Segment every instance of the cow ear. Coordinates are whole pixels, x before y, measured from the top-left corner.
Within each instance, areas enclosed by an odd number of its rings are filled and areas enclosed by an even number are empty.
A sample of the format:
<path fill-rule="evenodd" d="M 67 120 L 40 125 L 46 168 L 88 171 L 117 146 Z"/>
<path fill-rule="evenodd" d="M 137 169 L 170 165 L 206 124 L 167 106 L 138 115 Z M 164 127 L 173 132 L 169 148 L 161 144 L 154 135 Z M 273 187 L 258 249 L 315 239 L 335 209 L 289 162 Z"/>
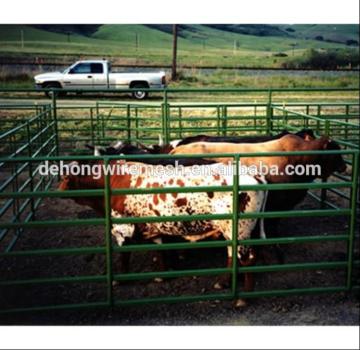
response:
<path fill-rule="evenodd" d="M 164 146 L 164 142 L 163 139 L 162 134 L 160 134 L 158 135 L 159 139 L 159 145 L 160 147 Z"/>
<path fill-rule="evenodd" d="M 101 156 L 101 151 L 100 147 L 96 146 L 94 148 L 94 156 Z"/>
<path fill-rule="evenodd" d="M 138 146 L 139 148 L 144 150 L 148 150 L 148 147 L 146 146 L 142 143 L 138 142 Z"/>
<path fill-rule="evenodd" d="M 67 175 L 62 175 L 60 179 L 59 184 L 58 190 L 60 190 L 64 191 L 69 189 L 69 176 Z"/>
<path fill-rule="evenodd" d="M 311 141 L 315 139 L 310 135 L 309 134 L 305 134 L 304 139 L 306 141 Z"/>

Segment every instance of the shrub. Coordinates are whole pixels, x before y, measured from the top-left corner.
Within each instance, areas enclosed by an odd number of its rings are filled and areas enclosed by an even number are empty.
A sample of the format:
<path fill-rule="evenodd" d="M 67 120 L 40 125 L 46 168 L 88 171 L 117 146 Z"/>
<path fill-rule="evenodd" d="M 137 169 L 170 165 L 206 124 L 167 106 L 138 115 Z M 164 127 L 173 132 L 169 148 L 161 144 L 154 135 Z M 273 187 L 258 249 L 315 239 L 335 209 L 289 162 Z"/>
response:
<path fill-rule="evenodd" d="M 282 65 L 283 68 L 287 68 L 308 69 L 335 69 L 343 67 L 355 67 L 359 65 L 359 50 L 343 49 L 337 49 L 321 50 L 309 49 L 303 56 L 294 58 L 286 61 Z"/>
<path fill-rule="evenodd" d="M 353 40 L 351 39 L 346 41 L 346 45 L 351 46 L 356 46 L 360 43 L 356 40 Z"/>
<path fill-rule="evenodd" d="M 273 54 L 274 57 L 288 57 L 288 55 L 286 53 L 281 52 Z"/>

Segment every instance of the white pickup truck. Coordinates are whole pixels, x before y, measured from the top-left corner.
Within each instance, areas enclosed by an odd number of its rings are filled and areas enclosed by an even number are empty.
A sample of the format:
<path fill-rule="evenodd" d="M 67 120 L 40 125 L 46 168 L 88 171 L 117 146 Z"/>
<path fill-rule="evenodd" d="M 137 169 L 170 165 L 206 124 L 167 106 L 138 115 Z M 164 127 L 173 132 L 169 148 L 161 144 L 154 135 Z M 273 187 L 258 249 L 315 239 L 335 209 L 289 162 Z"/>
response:
<path fill-rule="evenodd" d="M 145 88 L 162 88 L 166 86 L 166 81 L 165 72 L 143 73 L 111 73 L 111 64 L 106 60 L 82 60 L 75 63 L 61 72 L 54 72 L 41 74 L 34 76 L 36 89 L 42 89 L 59 88 L 69 90 L 79 90 L 83 89 L 87 90 L 104 89 L 139 89 L 132 92 L 133 97 L 140 100 L 144 99 L 148 96 L 148 92 L 139 90 Z"/>

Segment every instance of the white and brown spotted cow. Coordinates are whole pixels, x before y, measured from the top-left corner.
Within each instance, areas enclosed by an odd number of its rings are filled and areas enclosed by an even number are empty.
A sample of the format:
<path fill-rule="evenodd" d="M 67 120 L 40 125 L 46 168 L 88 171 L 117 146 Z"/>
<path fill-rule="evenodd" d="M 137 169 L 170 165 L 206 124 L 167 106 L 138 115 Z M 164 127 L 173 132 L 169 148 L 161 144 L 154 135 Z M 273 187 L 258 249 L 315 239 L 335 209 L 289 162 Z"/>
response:
<path fill-rule="evenodd" d="M 189 216 L 203 214 L 231 214 L 233 210 L 233 192 L 220 192 L 206 191 L 208 192 L 147 194 L 131 195 L 112 195 L 111 201 L 112 216 L 117 218 L 126 217 L 176 216 L 181 215 Z M 179 173 L 174 166 L 156 166 L 157 170 L 162 170 L 162 174 L 154 174 L 155 166 L 141 163 L 127 162 L 127 166 L 137 166 L 137 174 L 110 175 L 110 189 L 133 188 L 170 188 L 206 186 L 233 186 L 233 175 L 229 172 L 230 168 L 220 164 L 183 167 Z M 113 224 L 112 232 L 119 245 L 123 245 L 124 241 L 133 237 L 140 229 L 144 238 L 154 240 L 166 236 L 178 236 L 190 241 L 197 241 L 212 236 L 222 236 L 227 240 L 232 240 L 232 220 L 215 220 L 172 221 L 166 222 L 151 222 L 140 224 Z M 241 219 L 241 213 L 260 212 L 264 210 L 266 199 L 266 191 L 241 191 L 241 185 L 255 185 L 266 182 L 262 176 L 238 175 L 240 188 L 238 199 L 240 218 L 238 222 L 238 240 L 251 239 L 251 234 L 255 227 L 257 219 Z M 104 188 L 104 175 L 97 179 L 91 176 L 74 176 L 70 175 L 64 177 L 59 187 L 62 190 L 89 189 L 97 189 Z M 80 204 L 85 204 L 102 213 L 104 212 L 104 200 L 97 197 L 75 197 L 74 200 Z M 238 258 L 246 266 L 253 257 L 248 250 L 240 246 L 238 252 Z M 228 246 L 228 263 L 231 267 L 232 248 Z M 261 237 L 265 237 L 261 219 L 260 229 Z"/>
<path fill-rule="evenodd" d="M 126 196 L 120 202 L 112 201 L 112 216 L 117 217 L 124 217 L 131 216 L 135 217 L 158 216 L 194 215 L 207 214 L 231 214 L 233 205 L 232 192 L 210 192 L 145 194 Z M 150 176 L 143 174 L 132 176 L 128 188 L 149 188 L 217 186 L 233 185 L 233 175 L 223 175 L 224 165 L 220 164 L 207 165 L 209 175 L 203 176 L 204 171 L 197 176 L 192 173 L 194 167 L 186 167 L 182 173 L 177 175 Z M 204 220 L 202 221 L 184 221 L 144 223 L 142 229 L 147 238 L 160 237 L 164 235 L 175 236 L 180 236 L 190 241 L 196 241 L 209 236 L 209 232 L 219 233 L 227 240 L 232 240 L 232 220 Z M 239 191 L 239 200 L 240 218 L 242 213 L 257 212 L 263 211 L 266 197 L 265 191 L 249 191 L 245 192 Z M 120 246 L 126 238 L 131 238 L 135 231 L 135 224 L 113 224 L 112 233 Z M 240 220 L 238 224 L 238 240 L 249 239 L 256 223 L 257 219 Z M 239 185 L 255 185 L 260 182 L 265 183 L 264 179 L 258 176 L 256 178 L 249 175 L 239 175 Z M 141 164 L 143 170 L 152 166 Z M 266 237 L 261 224 L 261 236 Z M 198 166 L 199 172 L 203 170 L 205 166 Z M 229 256 L 231 257 L 231 248 L 229 248 Z M 173 167 L 166 167 L 170 170 Z"/>

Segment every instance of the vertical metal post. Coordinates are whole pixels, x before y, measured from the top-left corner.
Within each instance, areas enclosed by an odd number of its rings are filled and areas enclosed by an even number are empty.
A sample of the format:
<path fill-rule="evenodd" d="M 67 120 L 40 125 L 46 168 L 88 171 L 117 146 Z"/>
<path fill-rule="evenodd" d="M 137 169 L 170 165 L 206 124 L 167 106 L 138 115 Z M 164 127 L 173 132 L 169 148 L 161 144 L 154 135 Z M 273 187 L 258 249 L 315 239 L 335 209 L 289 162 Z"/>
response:
<path fill-rule="evenodd" d="M 272 119 L 273 115 L 272 102 L 272 90 L 270 89 L 268 93 L 267 114 L 266 112 L 266 134 L 269 135 L 271 134 L 272 128 Z"/>
<path fill-rule="evenodd" d="M 96 103 L 96 107 L 95 105 L 96 113 L 96 132 L 97 138 L 96 136 L 97 142 L 99 142 L 101 138 L 100 137 L 100 131 L 99 127 L 100 129 L 99 113 L 99 105 L 97 101 Z"/>
<path fill-rule="evenodd" d="M 325 208 L 325 202 L 327 198 L 327 189 L 323 188 L 321 190 L 321 208 Z M 325 120 L 325 135 L 328 136 L 329 136 L 330 128 L 330 122 L 329 120 Z M 322 179 L 322 183 L 326 183 L 327 181 L 327 179 Z"/>
<path fill-rule="evenodd" d="M 318 105 L 317 108 L 317 117 L 320 118 L 321 116 L 321 105 Z M 321 133 L 320 126 L 320 122 L 318 119 L 317 124 L 317 133 L 319 134 Z"/>
<path fill-rule="evenodd" d="M 183 138 L 182 133 L 182 127 L 183 129 L 182 120 L 182 108 L 180 105 L 178 108 L 179 127 L 179 138 L 181 139 Z"/>
<path fill-rule="evenodd" d="M 309 119 L 308 118 L 304 118 L 304 125 L 303 123 L 304 128 L 309 128 Z M 309 115 L 308 113 L 307 115 Z"/>
<path fill-rule="evenodd" d="M 57 157 L 59 154 L 59 134 L 58 129 L 57 110 L 57 104 L 56 95 L 56 91 L 52 91 L 52 109 L 54 124 L 55 138 L 56 148 L 56 152 L 55 153 Z"/>
<path fill-rule="evenodd" d="M 14 192 L 18 192 L 19 186 L 19 182 L 18 176 L 19 178 L 18 169 L 18 164 L 19 163 L 16 162 L 12 163 L 12 173 L 11 175 L 13 179 L 12 184 L 12 191 Z M 15 198 L 13 202 L 13 218 L 12 218 L 14 222 L 19 220 L 20 213 L 19 212 L 20 203 L 19 202 L 19 198 Z M 14 133 L 12 133 L 10 137 L 11 151 L 14 154 L 17 150 L 16 137 Z M 19 238 L 22 228 L 16 228 L 15 231 L 15 236 Z"/>
<path fill-rule="evenodd" d="M 168 94 L 166 89 L 164 89 L 163 106 L 163 120 L 162 122 L 163 138 L 166 144 L 169 143 L 169 117 L 170 111 L 168 101 Z"/>
<path fill-rule="evenodd" d="M 94 122 L 93 117 L 94 119 L 93 112 L 93 107 L 90 107 L 90 121 L 91 135 L 92 145 L 95 145 L 95 141 L 94 128 Z"/>
<path fill-rule="evenodd" d="M 330 132 L 330 120 L 325 120 L 325 135 L 328 136 L 329 136 Z"/>
<path fill-rule="evenodd" d="M 254 120 L 253 118 L 254 124 L 254 129 L 256 132 L 257 126 L 257 102 L 255 99 L 254 104 Z"/>
<path fill-rule="evenodd" d="M 101 115 L 101 135 L 103 141 L 105 138 L 105 113 L 104 113 L 102 114 Z"/>
<path fill-rule="evenodd" d="M 346 122 L 347 124 L 349 120 L 349 105 L 346 105 L 345 109 L 346 117 Z M 348 138 L 348 124 L 345 127 L 345 139 L 347 142 Z"/>
<path fill-rule="evenodd" d="M 136 127 L 135 132 L 136 142 L 140 141 L 139 140 L 139 127 L 138 112 L 138 107 L 135 107 L 135 129 Z"/>
<path fill-rule="evenodd" d="M 106 259 L 106 265 L 107 287 L 107 298 L 108 304 L 111 308 L 113 305 L 113 288 L 112 284 L 113 280 L 112 263 L 112 243 L 111 230 L 112 226 L 111 209 L 111 199 L 110 176 L 108 172 L 104 174 L 105 178 L 104 187 L 105 212 L 105 237 Z M 109 159 L 104 157 L 105 170 L 109 165 Z"/>
<path fill-rule="evenodd" d="M 59 131 L 57 115 L 57 108 L 56 91 L 53 90 L 52 93 L 52 110 L 54 123 L 55 141 L 55 147 L 56 145 L 55 151 L 55 155 L 58 156 L 59 156 Z M 60 172 L 57 176 L 58 181 L 60 181 L 61 175 L 60 177 Z"/>
<path fill-rule="evenodd" d="M 129 104 L 127 104 L 126 109 L 127 107 L 126 122 L 127 139 L 128 142 L 132 141 L 131 140 L 131 108 Z"/>
<path fill-rule="evenodd" d="M 95 107 L 96 109 L 97 119 L 99 115 L 99 104 L 97 100 L 96 103 L 96 107 Z"/>
<path fill-rule="evenodd" d="M 237 268 L 238 270 L 238 256 L 237 252 L 238 242 L 238 231 L 239 209 L 238 203 L 239 187 L 239 162 L 240 158 L 238 154 L 234 158 L 234 163 L 233 186 L 233 208 L 232 231 L 232 283 L 231 288 L 233 297 L 235 298 L 237 293 L 238 277 Z"/>
<path fill-rule="evenodd" d="M 227 135 L 227 108 L 226 106 L 222 106 L 222 135 L 225 136 Z"/>
<path fill-rule="evenodd" d="M 161 105 L 161 134 L 164 135 L 165 125 L 165 105 L 163 102 Z M 158 141 L 160 141 L 160 135 L 158 138 Z M 161 138 L 163 139 L 163 135 Z"/>
<path fill-rule="evenodd" d="M 309 126 L 309 122 L 308 118 L 303 118 L 303 126 L 304 128 L 308 128 Z M 306 110 L 305 114 L 308 115 L 310 114 L 310 106 L 308 105 L 306 105 Z"/>
<path fill-rule="evenodd" d="M 284 108 L 283 113 L 283 126 L 281 126 L 285 129 L 287 127 L 288 119 L 288 111 L 285 110 L 285 106 Z"/>
<path fill-rule="evenodd" d="M 217 108 L 217 136 L 220 136 L 221 132 L 221 117 L 220 106 L 215 107 Z"/>
<path fill-rule="evenodd" d="M 45 106 L 42 106 L 42 110 L 41 113 L 43 113 L 44 117 L 42 120 L 42 122 L 40 128 L 46 127 L 47 123 L 51 123 L 51 113 L 49 113 L 49 108 Z M 40 146 L 43 146 L 44 142 L 44 139 L 48 139 L 52 136 L 51 134 L 51 130 L 48 130 L 46 135 L 43 135 L 43 133 L 41 133 L 39 143 L 40 141 Z M 40 152 L 39 156 L 40 155 L 48 154 L 52 147 L 53 146 L 50 143 Z M 41 184 L 41 189 L 43 189 L 42 185 Z"/>
<path fill-rule="evenodd" d="M 48 129 L 46 132 L 46 134 L 43 134 L 42 130 L 47 127 L 47 114 L 45 109 L 44 106 L 39 110 L 40 116 L 39 121 L 38 132 L 41 132 L 40 136 L 35 143 L 35 147 L 37 147 L 37 146 L 42 148 L 44 144 L 44 140 L 48 140 L 51 136 L 51 134 Z M 48 147 L 47 147 L 41 151 L 39 155 L 46 154 L 48 153 L 47 150 Z M 33 153 L 33 149 L 32 147 L 32 151 Z"/>
<path fill-rule="evenodd" d="M 168 144 L 170 142 L 171 126 L 171 115 L 170 117 L 171 109 L 170 104 L 167 104 L 167 115 L 166 113 L 167 119 L 167 126 L 165 138 L 165 142 Z"/>
<path fill-rule="evenodd" d="M 30 126 L 28 121 L 26 125 L 27 131 L 28 153 L 29 158 L 33 157 L 32 156 L 31 137 L 30 130 Z M 34 190 L 33 177 L 33 170 L 32 163 L 30 160 L 28 163 L 29 176 L 30 180 L 30 192 L 33 192 Z M 35 206 L 34 202 L 35 200 L 33 196 L 30 200 L 31 220 L 34 220 L 35 218 Z"/>
<path fill-rule="evenodd" d="M 350 224 L 349 231 L 348 250 L 348 254 L 347 277 L 347 281 L 346 285 L 348 290 L 351 290 L 352 286 L 353 259 L 354 251 L 355 228 L 356 222 L 357 195 L 357 191 L 359 171 L 359 152 L 354 152 L 353 155 L 352 178 L 351 195 L 351 201 L 350 203 L 351 207 Z"/>

